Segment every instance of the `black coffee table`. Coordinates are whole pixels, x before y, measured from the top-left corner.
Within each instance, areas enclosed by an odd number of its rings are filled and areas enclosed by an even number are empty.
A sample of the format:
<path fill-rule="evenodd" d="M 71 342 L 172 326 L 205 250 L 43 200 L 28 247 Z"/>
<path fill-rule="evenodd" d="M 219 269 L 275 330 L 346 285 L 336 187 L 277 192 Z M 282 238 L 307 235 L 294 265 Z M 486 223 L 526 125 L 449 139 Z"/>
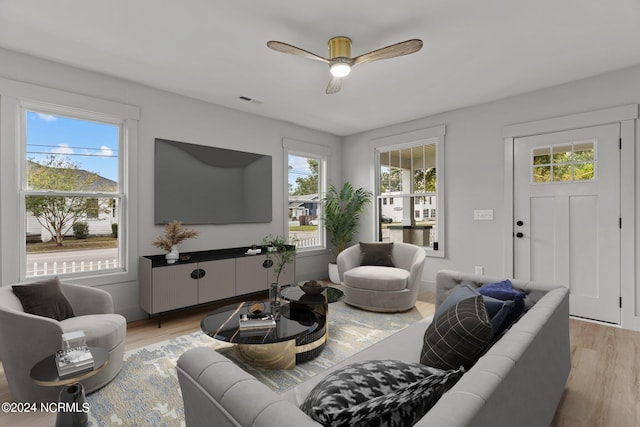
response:
<path fill-rule="evenodd" d="M 239 326 L 239 318 L 241 314 L 248 314 L 248 307 L 256 301 L 247 301 L 227 305 L 215 310 L 204 318 L 201 323 L 202 330 L 211 337 L 217 340 L 234 344 L 237 355 L 252 365 L 259 367 L 278 369 L 292 369 L 297 362 L 308 360 L 318 347 L 323 347 L 326 343 L 326 317 L 304 305 L 295 305 L 285 304 L 281 306 L 279 312 L 276 316 L 276 326 L 272 328 L 246 331 L 240 331 Z M 264 304 L 266 313 L 271 311 L 268 302 L 260 301 Z"/>

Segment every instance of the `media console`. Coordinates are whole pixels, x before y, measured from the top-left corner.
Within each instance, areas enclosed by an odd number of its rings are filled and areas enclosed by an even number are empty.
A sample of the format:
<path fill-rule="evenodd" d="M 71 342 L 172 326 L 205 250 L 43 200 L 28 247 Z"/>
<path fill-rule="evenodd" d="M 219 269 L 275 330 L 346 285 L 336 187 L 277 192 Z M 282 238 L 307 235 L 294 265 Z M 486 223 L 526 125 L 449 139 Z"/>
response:
<path fill-rule="evenodd" d="M 273 268 L 265 268 L 266 255 L 264 246 L 261 254 L 247 255 L 248 247 L 181 253 L 178 262 L 168 265 L 164 255 L 140 256 L 139 261 L 139 304 L 150 316 L 170 311 L 266 290 L 274 279 Z M 286 266 L 280 277 L 280 282 L 284 284 L 295 283 L 295 260 Z"/>

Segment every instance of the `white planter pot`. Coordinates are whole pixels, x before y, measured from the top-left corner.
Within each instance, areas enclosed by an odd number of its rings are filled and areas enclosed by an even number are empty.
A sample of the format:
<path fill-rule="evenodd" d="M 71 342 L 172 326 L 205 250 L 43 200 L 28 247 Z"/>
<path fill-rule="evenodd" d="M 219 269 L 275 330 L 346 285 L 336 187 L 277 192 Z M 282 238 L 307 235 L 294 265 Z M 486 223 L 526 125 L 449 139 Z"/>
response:
<path fill-rule="evenodd" d="M 329 263 L 328 269 L 329 273 L 329 278 L 332 282 L 336 284 L 340 284 L 341 283 L 338 271 L 338 268 L 336 263 Z"/>

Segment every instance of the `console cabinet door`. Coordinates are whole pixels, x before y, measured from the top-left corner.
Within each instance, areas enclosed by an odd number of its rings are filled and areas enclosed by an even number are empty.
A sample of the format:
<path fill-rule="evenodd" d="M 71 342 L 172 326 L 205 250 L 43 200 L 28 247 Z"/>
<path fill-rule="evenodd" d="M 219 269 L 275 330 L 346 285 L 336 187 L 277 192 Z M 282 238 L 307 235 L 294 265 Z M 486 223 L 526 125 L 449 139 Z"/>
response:
<path fill-rule="evenodd" d="M 154 268 L 152 274 L 153 278 L 152 303 L 152 307 L 153 313 L 162 312 L 193 305 L 198 304 L 198 280 L 190 278 L 191 273 L 195 267 L 195 264 L 185 264 Z"/>
<path fill-rule="evenodd" d="M 239 295 L 268 290 L 269 281 L 268 280 L 268 275 L 270 270 L 263 267 L 263 264 L 266 259 L 265 255 L 252 255 L 239 258 L 236 258 L 236 294 Z"/>
<path fill-rule="evenodd" d="M 201 270 L 200 275 L 205 274 L 198 280 L 198 292 L 199 294 L 198 303 L 204 303 L 216 300 L 232 297 L 236 295 L 236 264 L 235 259 L 225 259 L 223 260 L 201 262 L 197 264 L 197 268 Z"/>

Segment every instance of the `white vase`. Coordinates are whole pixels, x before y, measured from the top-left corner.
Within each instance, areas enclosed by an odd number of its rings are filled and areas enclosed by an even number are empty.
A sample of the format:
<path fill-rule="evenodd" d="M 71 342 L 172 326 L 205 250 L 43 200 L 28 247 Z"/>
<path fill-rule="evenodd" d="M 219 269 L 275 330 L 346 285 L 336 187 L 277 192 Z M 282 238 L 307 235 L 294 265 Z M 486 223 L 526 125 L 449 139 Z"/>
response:
<path fill-rule="evenodd" d="M 165 255 L 168 264 L 172 264 L 176 262 L 179 258 L 179 253 L 175 244 L 173 247 L 172 245 L 171 251 Z"/>
<path fill-rule="evenodd" d="M 328 272 L 329 270 L 329 277 L 330 281 L 336 284 L 340 284 L 341 283 L 338 271 L 337 263 L 329 263 Z"/>

